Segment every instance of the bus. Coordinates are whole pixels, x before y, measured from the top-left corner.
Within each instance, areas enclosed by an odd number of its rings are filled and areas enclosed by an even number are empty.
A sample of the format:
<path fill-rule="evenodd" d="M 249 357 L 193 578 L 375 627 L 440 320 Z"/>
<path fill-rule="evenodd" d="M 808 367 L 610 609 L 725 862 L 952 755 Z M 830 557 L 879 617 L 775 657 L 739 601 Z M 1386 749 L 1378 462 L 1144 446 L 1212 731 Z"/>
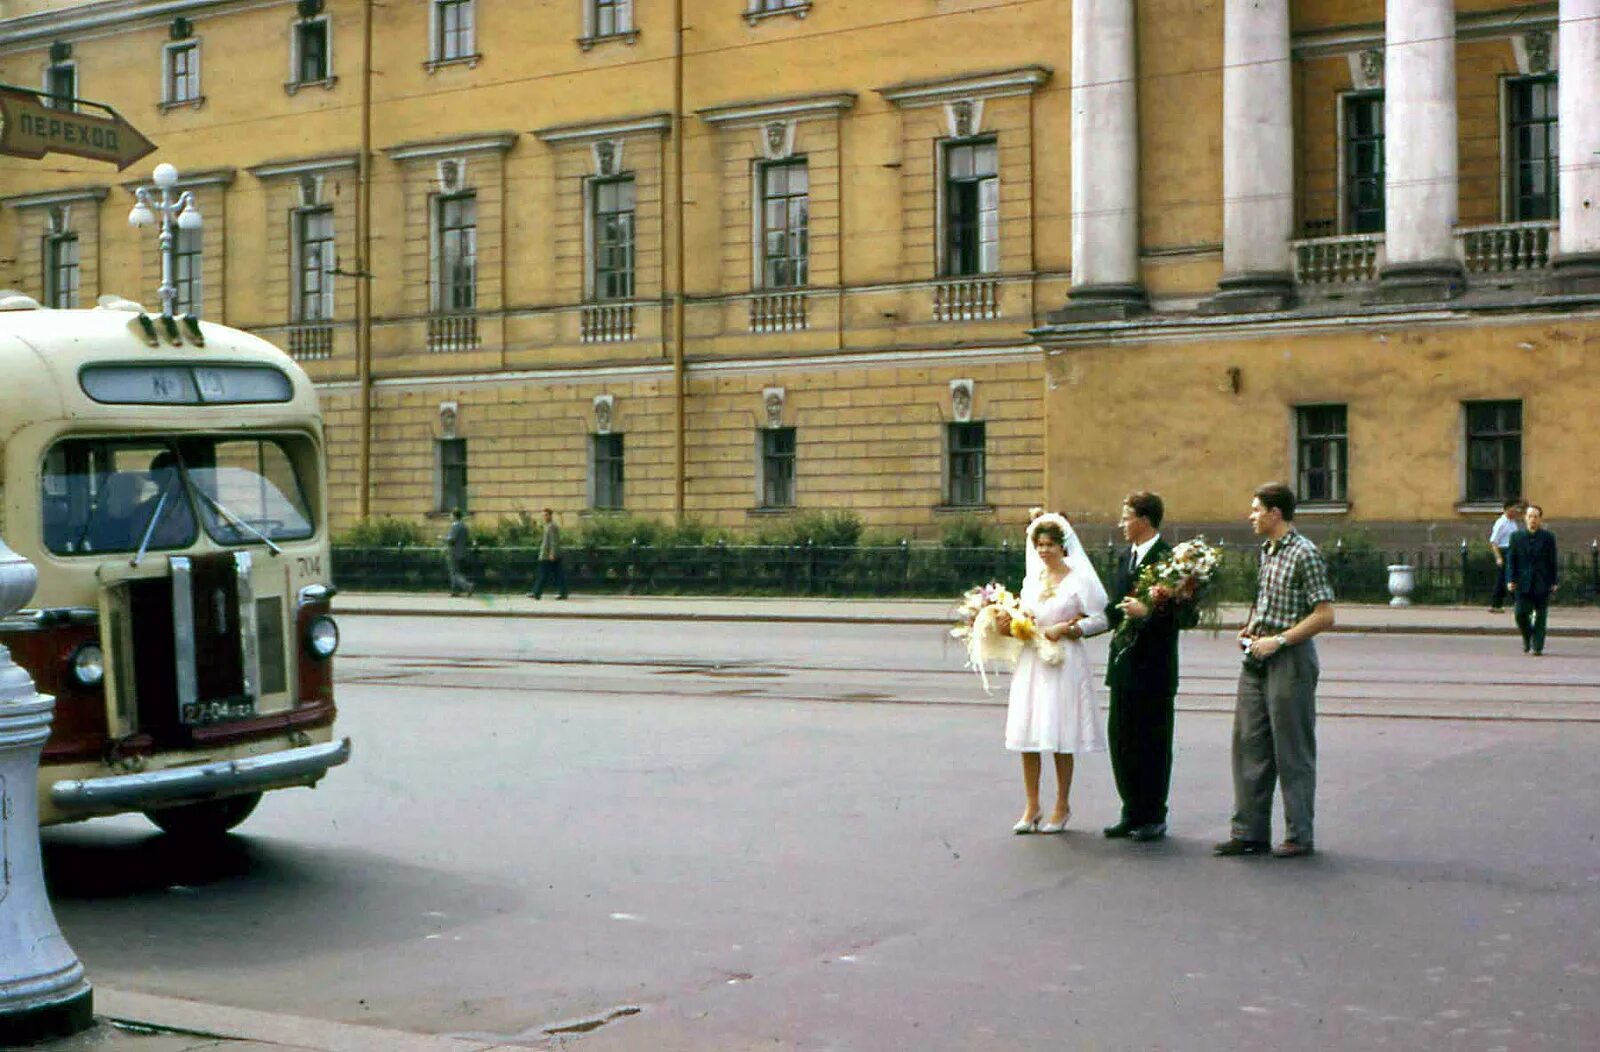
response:
<path fill-rule="evenodd" d="M 350 739 L 336 737 L 332 662 L 340 637 L 332 615 L 324 436 L 314 388 L 293 359 L 257 336 L 191 317 L 148 316 L 137 304 L 105 296 L 95 309 L 45 309 L 21 293 L 0 293 L 0 538 L 37 567 L 38 585 L 30 607 L 0 619 L 0 641 L 56 706 L 39 767 L 41 825 L 138 811 L 175 836 L 216 836 L 245 820 L 267 790 L 314 784 L 350 756 Z"/>

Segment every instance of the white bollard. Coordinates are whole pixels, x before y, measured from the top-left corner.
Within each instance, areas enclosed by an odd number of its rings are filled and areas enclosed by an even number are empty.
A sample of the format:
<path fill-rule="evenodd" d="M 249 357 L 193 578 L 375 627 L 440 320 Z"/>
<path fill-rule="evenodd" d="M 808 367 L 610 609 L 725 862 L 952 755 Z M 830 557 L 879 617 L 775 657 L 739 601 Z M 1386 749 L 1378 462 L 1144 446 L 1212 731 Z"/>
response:
<path fill-rule="evenodd" d="M 92 1025 L 92 991 L 82 965 L 57 926 L 44 884 L 39 844 L 37 785 L 41 752 L 49 733 L 55 699 L 38 693 L 29 674 L 11 660 L 10 652 L 0 644 L 0 880 L 0 1044 L 2 1048 L 76 1032 Z M 0 618 L 15 612 L 31 598 L 38 579 L 34 566 L 0 541 Z"/>

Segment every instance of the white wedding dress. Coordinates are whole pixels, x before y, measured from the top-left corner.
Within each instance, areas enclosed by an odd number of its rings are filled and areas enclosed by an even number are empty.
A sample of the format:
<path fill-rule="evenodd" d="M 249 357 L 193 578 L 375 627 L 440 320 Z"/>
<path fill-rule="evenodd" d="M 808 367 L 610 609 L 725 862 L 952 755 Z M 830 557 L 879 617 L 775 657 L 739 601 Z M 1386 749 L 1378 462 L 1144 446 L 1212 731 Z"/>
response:
<path fill-rule="evenodd" d="M 1006 749 L 1019 752 L 1082 753 L 1107 749 L 1107 738 L 1095 695 L 1092 667 L 1083 641 L 1061 639 L 1062 662 L 1052 665 L 1040 660 L 1034 647 L 1024 647 L 1011 679 L 1006 729 Z M 1075 567 L 1050 595 L 1044 595 L 1043 574 L 1030 574 L 1019 598 L 1023 609 L 1033 614 L 1040 629 L 1071 620 L 1076 616 L 1103 613 L 1105 601 L 1104 592 L 1092 570 L 1084 571 Z"/>

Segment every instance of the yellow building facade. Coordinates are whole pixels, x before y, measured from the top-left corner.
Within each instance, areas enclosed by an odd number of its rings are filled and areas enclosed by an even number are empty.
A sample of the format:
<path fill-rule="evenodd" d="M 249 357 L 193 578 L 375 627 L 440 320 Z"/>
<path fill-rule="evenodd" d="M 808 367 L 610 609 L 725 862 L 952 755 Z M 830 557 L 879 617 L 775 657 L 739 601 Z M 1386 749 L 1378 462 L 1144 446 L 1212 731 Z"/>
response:
<path fill-rule="evenodd" d="M 1185 524 L 1237 521 L 1255 483 L 1284 476 L 1314 495 L 1308 508 L 1340 528 L 1477 530 L 1497 485 L 1544 495 L 1553 518 L 1600 519 L 1584 426 L 1599 314 L 1586 281 L 1587 220 L 1564 222 L 1551 187 L 1557 134 L 1588 141 L 1553 116 L 1556 83 L 1587 45 L 1587 0 L 1542 3 L 1355 0 L 1253 4 L 1115 0 L 546 0 L 534 6 L 482 0 L 81 3 L 17 0 L 0 8 L 0 81 L 112 104 L 159 147 L 125 174 L 63 156 L 0 159 L 0 279 L 48 303 L 87 305 L 108 292 L 157 303 L 160 266 L 149 232 L 129 229 L 125 215 L 156 162 L 175 164 L 204 222 L 175 256 L 180 308 L 258 332 L 291 350 L 319 385 L 328 424 L 333 518 L 437 515 L 460 503 L 480 519 L 549 506 L 565 514 L 614 509 L 743 529 L 796 510 L 853 508 L 872 526 L 927 537 L 960 512 L 1012 523 L 1038 501 L 1108 524 L 1127 488 L 1158 488 Z M 1383 123 L 1438 110 L 1439 61 L 1451 69 L 1453 162 L 1436 147 L 1386 184 Z M 1449 197 L 1448 231 L 1412 220 Z M 1238 75 L 1266 69 L 1283 90 Z"/>

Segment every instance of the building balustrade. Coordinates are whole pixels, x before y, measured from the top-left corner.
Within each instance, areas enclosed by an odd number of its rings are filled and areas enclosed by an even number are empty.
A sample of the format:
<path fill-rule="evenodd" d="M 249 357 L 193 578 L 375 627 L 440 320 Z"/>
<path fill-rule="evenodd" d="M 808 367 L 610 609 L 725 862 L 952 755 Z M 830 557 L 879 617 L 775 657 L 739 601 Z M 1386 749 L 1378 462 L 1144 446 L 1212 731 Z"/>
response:
<path fill-rule="evenodd" d="M 1558 226 L 1554 221 L 1535 221 L 1457 228 L 1456 235 L 1459 253 L 1468 273 L 1500 274 L 1547 270 L 1550 265 L 1551 248 Z"/>
<path fill-rule="evenodd" d="M 292 358 L 303 361 L 308 360 L 325 360 L 332 357 L 333 347 L 333 327 L 328 324 L 305 324 L 292 327 L 287 331 L 287 349 Z"/>
<path fill-rule="evenodd" d="M 635 338 L 634 306 L 624 304 L 598 304 L 584 307 L 581 318 L 581 342 L 588 343 L 626 342 Z"/>
<path fill-rule="evenodd" d="M 966 279 L 945 281 L 933 287 L 933 313 L 936 321 L 947 322 L 995 319 L 1001 317 L 999 283 L 996 279 Z"/>
<path fill-rule="evenodd" d="M 804 292 L 776 292 L 758 294 L 749 301 L 749 330 L 754 333 L 769 333 L 803 331 L 808 329 L 807 296 Z"/>
<path fill-rule="evenodd" d="M 1384 234 L 1370 233 L 1303 239 L 1292 242 L 1296 281 L 1302 285 L 1338 286 L 1370 283 L 1375 281 L 1383 262 Z"/>
<path fill-rule="evenodd" d="M 427 350 L 431 353 L 450 353 L 476 350 L 479 346 L 478 320 L 476 314 L 430 315 L 427 324 Z"/>

